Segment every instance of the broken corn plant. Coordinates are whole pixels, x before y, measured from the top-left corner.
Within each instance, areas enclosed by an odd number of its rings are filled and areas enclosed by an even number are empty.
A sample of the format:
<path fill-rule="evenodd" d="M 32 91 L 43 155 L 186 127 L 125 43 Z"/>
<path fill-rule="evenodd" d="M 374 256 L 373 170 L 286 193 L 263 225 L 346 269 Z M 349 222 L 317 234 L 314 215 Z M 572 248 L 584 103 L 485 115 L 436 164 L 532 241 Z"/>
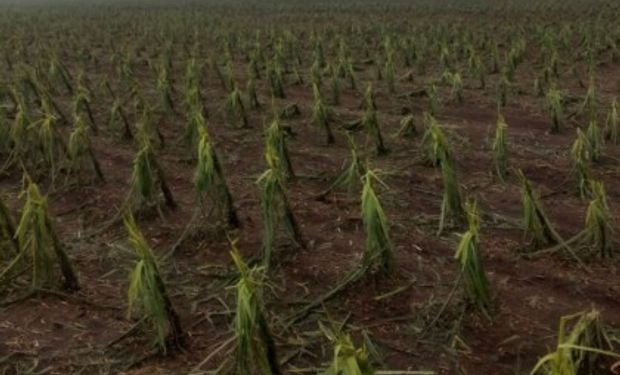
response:
<path fill-rule="evenodd" d="M 582 199 L 590 196 L 591 178 L 591 164 L 592 160 L 590 143 L 585 134 L 579 129 L 577 129 L 577 137 L 571 148 L 571 155 L 574 169 L 578 179 L 579 193 Z"/>
<path fill-rule="evenodd" d="M 452 153 L 446 137 L 433 115 L 425 112 L 424 117 L 427 128 L 423 137 L 422 142 L 427 149 L 428 161 L 434 166 L 439 166 L 442 160 L 452 160 Z"/>
<path fill-rule="evenodd" d="M 444 73 L 442 78 L 451 86 L 451 95 L 459 104 L 462 103 L 464 98 L 463 93 L 463 84 L 461 76 L 458 72 L 454 73 L 448 71 L 444 72 Z"/>
<path fill-rule="evenodd" d="M 389 226 L 388 221 L 381 204 L 372 185 L 376 182 L 383 184 L 372 170 L 368 170 L 363 178 L 364 182 L 362 193 L 362 218 L 365 230 L 366 238 L 362 261 L 363 269 L 374 271 L 380 271 L 384 273 L 389 273 L 393 267 L 393 249 L 389 234 Z"/>
<path fill-rule="evenodd" d="M 52 185 L 60 168 L 60 163 L 66 156 L 66 147 L 56 127 L 57 122 L 57 118 L 50 113 L 47 113 L 41 121 L 34 124 L 31 126 L 38 126 L 38 138 L 39 146 L 41 150 L 43 159 L 49 169 Z"/>
<path fill-rule="evenodd" d="M 551 126 L 550 133 L 559 133 L 561 129 L 562 119 L 563 115 L 562 94 L 559 90 L 554 87 L 549 89 L 546 95 L 545 109 L 549 114 L 551 118 Z"/>
<path fill-rule="evenodd" d="M 543 209 L 538 197 L 533 189 L 530 181 L 524 175 L 519 169 L 518 174 L 521 184 L 521 198 L 523 213 L 523 223 L 525 236 L 531 238 L 534 248 L 538 249 L 544 246 L 553 245 L 563 242 L 552 226 Z"/>
<path fill-rule="evenodd" d="M 228 121 L 232 126 L 236 123 L 240 123 L 242 128 L 248 128 L 248 120 L 246 112 L 241 93 L 237 86 L 233 84 L 233 88 L 229 94 L 226 100 L 225 106 L 228 117 Z"/>
<path fill-rule="evenodd" d="M 158 141 L 161 148 L 165 148 L 165 139 L 159 128 L 159 125 L 154 116 L 154 111 L 152 107 L 141 99 L 137 106 L 142 108 L 142 113 L 136 127 L 137 133 L 137 137 L 141 143 L 145 140 L 149 142 Z"/>
<path fill-rule="evenodd" d="M 507 175 L 509 166 L 508 157 L 507 129 L 508 127 L 502 114 L 498 114 L 498 118 L 497 120 L 494 141 L 492 147 L 494 154 L 494 158 L 496 174 L 500 181 L 504 182 Z"/>
<path fill-rule="evenodd" d="M 613 243 L 614 221 L 607 202 L 607 198 L 603 184 L 593 180 L 591 189 L 593 198 L 588 207 L 585 222 L 585 242 L 591 249 L 599 254 L 603 258 L 613 256 Z"/>
<path fill-rule="evenodd" d="M 236 286 L 237 302 L 234 323 L 234 328 L 236 340 L 235 367 L 235 374 L 279 375 L 282 373 L 279 367 L 275 342 L 270 332 L 265 311 L 263 291 L 265 281 L 264 271 L 260 268 L 251 268 L 246 264 L 233 243 L 232 257 L 240 276 Z"/>
<path fill-rule="evenodd" d="M 250 77 L 248 80 L 246 89 L 247 93 L 248 100 L 249 106 L 252 109 L 257 109 L 261 108 L 261 104 L 258 98 L 258 96 L 255 79 L 254 77 Z"/>
<path fill-rule="evenodd" d="M 319 89 L 317 85 L 313 83 L 313 90 L 315 102 L 313 109 L 313 114 L 312 121 L 324 130 L 326 135 L 326 142 L 328 145 L 334 143 L 335 139 L 330 125 L 331 119 L 331 113 L 329 109 L 325 104 L 323 100 Z"/>
<path fill-rule="evenodd" d="M 12 149 L 10 154 L 5 163 L 6 166 L 11 166 L 17 163 L 21 162 L 27 166 L 31 164 L 32 155 L 37 155 L 38 153 L 35 147 L 38 144 L 36 131 L 34 133 L 25 105 L 21 103 L 17 107 L 17 112 L 14 120 L 9 132 L 10 143 L 12 144 Z"/>
<path fill-rule="evenodd" d="M 234 207 L 233 199 L 225 179 L 223 169 L 220 163 L 214 146 L 209 136 L 206 126 L 199 128 L 199 138 L 196 169 L 194 175 L 194 186 L 202 203 L 208 198 L 214 206 L 214 209 L 219 212 L 222 217 L 224 217 L 227 224 L 233 227 L 238 227 L 240 223 Z"/>
<path fill-rule="evenodd" d="M 278 111 L 274 108 L 274 118 L 270 125 L 266 130 L 266 154 L 275 156 L 270 161 L 277 170 L 279 175 L 287 179 L 295 177 L 288 151 L 285 135 L 280 122 Z"/>
<path fill-rule="evenodd" d="M 417 130 L 415 124 L 415 119 L 413 114 L 408 114 L 401 119 L 400 123 L 400 127 L 397 134 L 399 137 L 408 138 L 412 137 L 417 135 Z"/>
<path fill-rule="evenodd" d="M 606 137 L 612 144 L 617 145 L 619 142 L 620 119 L 619 118 L 618 111 L 617 98 L 614 97 L 612 101 L 610 112 L 607 118 Z"/>
<path fill-rule="evenodd" d="M 83 79 L 79 79 L 78 86 L 76 93 L 76 96 L 74 100 L 74 115 L 78 116 L 85 113 L 88 118 L 93 131 L 96 135 L 98 132 L 98 127 L 95 121 L 91 106 L 90 92 L 84 83 Z"/>
<path fill-rule="evenodd" d="M 128 233 L 130 245 L 138 258 L 130 274 L 130 282 L 128 292 L 128 317 L 136 313 L 140 314 L 146 328 L 154 331 L 154 342 L 164 353 L 169 349 L 176 350 L 184 347 L 184 337 L 179 318 L 169 298 L 163 281 L 160 274 L 154 254 L 139 229 L 133 217 L 129 215 L 124 218 L 125 227 Z"/>
<path fill-rule="evenodd" d="M 131 190 L 135 199 L 137 204 L 139 205 L 156 201 L 157 184 L 163 195 L 167 206 L 171 208 L 175 208 L 176 204 L 166 181 L 163 170 L 160 166 L 157 160 L 153 149 L 151 143 L 148 139 L 142 138 L 142 144 L 140 149 L 136 155 L 133 162 L 133 168 L 131 184 Z"/>
<path fill-rule="evenodd" d="M 469 225 L 469 230 L 462 235 L 455 255 L 462 278 L 466 296 L 470 303 L 486 316 L 490 317 L 492 305 L 492 299 L 489 284 L 484 267 L 480 248 L 479 229 L 479 213 L 475 202 L 468 202 L 467 207 L 467 213 Z"/>
<path fill-rule="evenodd" d="M 79 115 L 75 120 L 75 127 L 69 138 L 68 151 L 70 162 L 70 171 L 78 175 L 78 179 L 81 171 L 87 168 L 90 163 L 97 176 L 100 181 L 105 181 L 100 165 L 95 156 L 90 138 L 88 134 L 88 127 L 84 120 Z"/>
<path fill-rule="evenodd" d="M 26 198 L 21 217 L 15 232 L 15 237 L 19 246 L 19 252 L 7 267 L 0 275 L 0 280 L 20 273 L 25 269 L 30 269 L 30 276 L 33 289 L 46 288 L 54 285 L 58 275 L 55 271 L 54 262 L 59 266 L 64 289 L 71 291 L 75 291 L 79 289 L 78 279 L 72 267 L 71 263 L 62 243 L 54 230 L 51 217 L 49 215 L 48 206 L 46 197 L 42 196 L 36 184 L 31 181 L 29 177 L 25 177 L 26 190 L 22 193 Z"/>
<path fill-rule="evenodd" d="M 356 348 L 349 334 L 341 334 L 336 337 L 329 337 L 333 344 L 333 359 L 329 367 L 324 371 L 319 375 L 373 375 L 376 373 L 371 364 L 369 352 L 365 345 L 360 348 Z"/>
<path fill-rule="evenodd" d="M 377 116 L 377 111 L 374 109 L 369 107 L 366 110 L 362 119 L 362 126 L 366 129 L 367 133 L 374 141 L 377 155 L 385 155 L 388 151 L 384 144 L 383 138 Z"/>
<path fill-rule="evenodd" d="M 364 109 L 369 110 L 377 110 L 375 95 L 372 84 L 369 84 L 366 89 L 364 96 L 362 105 Z"/>
<path fill-rule="evenodd" d="M 590 373 L 596 373 L 596 364 L 602 356 L 620 358 L 618 354 L 614 353 L 612 344 L 605 327 L 597 310 L 592 310 L 588 312 L 583 312 L 572 315 L 564 316 L 560 319 L 556 349 L 540 359 L 529 375 L 576 375 Z"/>
<path fill-rule="evenodd" d="M 1 198 L 0 201 L 0 256 L 7 259 L 20 253 L 19 243 L 16 234 L 16 226 L 12 214 Z"/>
<path fill-rule="evenodd" d="M 348 165 L 334 182 L 326 191 L 323 195 L 325 195 L 335 189 L 339 189 L 344 188 L 350 195 L 357 194 L 362 185 L 361 182 L 363 177 L 366 173 L 366 169 L 360 160 L 357 152 L 357 148 L 352 138 L 346 132 L 345 134 L 347 138 L 350 150 L 350 159 Z"/>
<path fill-rule="evenodd" d="M 586 95 L 579 111 L 583 115 L 588 115 L 591 121 L 596 119 L 598 111 L 598 105 L 596 91 L 596 82 L 594 74 L 590 74 L 590 79 L 588 89 Z"/>
<path fill-rule="evenodd" d="M 433 84 L 426 90 L 429 101 L 430 113 L 433 117 L 434 116 L 438 115 L 441 105 L 441 100 L 435 84 Z"/>
<path fill-rule="evenodd" d="M 278 226 L 282 225 L 290 238 L 297 246 L 303 246 L 303 241 L 298 226 L 290 208 L 283 183 L 281 174 L 276 166 L 279 163 L 273 150 L 267 149 L 265 157 L 269 167 L 258 179 L 257 182 L 261 191 L 261 211 L 263 223 L 263 239 L 262 243 L 263 259 L 264 266 L 268 269 L 271 264 L 271 260 L 275 244 Z"/>
<path fill-rule="evenodd" d="M 118 99 L 115 99 L 110 110 L 110 117 L 109 124 L 111 127 L 115 127 L 115 124 L 120 120 L 122 124 L 122 130 L 124 140 L 129 140 L 133 139 L 133 133 L 130 125 L 121 103 Z"/>
<path fill-rule="evenodd" d="M 463 222 L 465 218 L 462 195 L 455 168 L 453 159 L 447 158 L 446 154 L 442 154 L 440 164 L 443 186 L 443 194 L 440 217 L 439 227 L 437 235 L 441 234 L 447 222 L 454 226 L 460 226 Z"/>
<path fill-rule="evenodd" d="M 336 105 L 340 105 L 340 100 L 341 92 L 340 81 L 337 70 L 333 64 L 330 70 L 331 77 L 330 84 L 331 100 L 331 104 Z"/>
<path fill-rule="evenodd" d="M 201 110 L 199 109 L 194 109 L 190 114 L 189 119 L 186 125 L 183 135 L 183 143 L 187 148 L 195 149 L 199 136 L 201 129 L 206 128 L 206 121 Z"/>
<path fill-rule="evenodd" d="M 284 91 L 284 87 L 282 73 L 282 69 L 278 66 L 277 66 L 275 62 L 271 62 L 267 64 L 267 78 L 273 97 L 283 99 L 287 98 Z"/>
<path fill-rule="evenodd" d="M 157 89 L 159 93 L 163 107 L 167 112 L 174 112 L 175 108 L 174 101 L 172 97 L 173 93 L 173 88 L 170 77 L 169 69 L 166 64 L 162 64 L 162 65 L 158 70 L 157 85 Z"/>
<path fill-rule="evenodd" d="M 599 161 L 602 154 L 603 149 L 604 145 L 604 140 L 603 135 L 596 119 L 592 119 L 590 122 L 586 131 L 586 135 L 589 142 L 591 161 L 595 162 Z"/>
<path fill-rule="evenodd" d="M 192 113 L 196 111 L 200 111 L 205 117 L 207 114 L 204 103 L 204 99 L 200 89 L 198 86 L 189 86 L 185 91 L 185 104 L 188 112 Z"/>
<path fill-rule="evenodd" d="M 396 70 L 392 53 L 389 53 L 385 65 L 385 72 L 388 89 L 390 93 L 396 93 Z"/>

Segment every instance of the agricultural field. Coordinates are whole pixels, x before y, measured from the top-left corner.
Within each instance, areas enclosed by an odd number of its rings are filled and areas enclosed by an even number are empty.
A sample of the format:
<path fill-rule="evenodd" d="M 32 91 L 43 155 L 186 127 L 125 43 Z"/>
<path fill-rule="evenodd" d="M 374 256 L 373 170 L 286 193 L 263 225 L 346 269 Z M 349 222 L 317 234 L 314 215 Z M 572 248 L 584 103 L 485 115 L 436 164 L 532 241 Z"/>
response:
<path fill-rule="evenodd" d="M 209 0 L 201 1 L 7 0 L 0 3 L 0 374 L 229 374 L 240 375 L 503 374 L 559 375 L 620 374 L 620 114 L 620 5 L 617 1 L 431 0 L 359 1 Z"/>

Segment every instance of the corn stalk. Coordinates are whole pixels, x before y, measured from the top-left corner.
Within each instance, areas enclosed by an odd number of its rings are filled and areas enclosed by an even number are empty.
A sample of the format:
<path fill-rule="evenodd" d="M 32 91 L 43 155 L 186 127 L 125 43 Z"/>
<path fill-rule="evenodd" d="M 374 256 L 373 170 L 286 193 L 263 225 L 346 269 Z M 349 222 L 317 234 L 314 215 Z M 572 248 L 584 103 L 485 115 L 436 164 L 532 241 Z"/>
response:
<path fill-rule="evenodd" d="M 235 227 L 239 227 L 240 223 L 234 207 L 233 199 L 225 179 L 223 169 L 208 133 L 206 126 L 199 128 L 199 138 L 196 169 L 194 175 L 194 186 L 202 203 L 206 198 L 209 198 L 217 211 L 224 217 L 228 225 Z"/>
<path fill-rule="evenodd" d="M 585 235 L 584 242 L 593 250 L 597 252 L 603 258 L 613 256 L 613 243 L 614 221 L 609 208 L 605 191 L 603 184 L 593 180 L 591 189 L 593 198 L 588 207 L 585 222 Z"/>
<path fill-rule="evenodd" d="M 465 294 L 470 303 L 476 307 L 485 316 L 490 317 L 492 305 L 492 298 L 488 280 L 485 272 L 480 248 L 479 229 L 479 213 L 475 202 L 468 202 L 467 207 L 467 213 L 469 226 L 469 230 L 462 235 L 455 255 L 464 285 Z"/>
<path fill-rule="evenodd" d="M 373 186 L 375 182 L 381 182 L 373 171 L 368 170 L 363 178 L 364 184 L 362 192 L 362 206 L 361 204 L 362 215 L 366 236 L 364 251 L 362 259 L 362 267 L 367 270 L 375 271 L 378 270 L 387 274 L 393 269 L 393 247 L 389 235 L 389 228 L 387 219 L 381 204 L 375 193 Z"/>
<path fill-rule="evenodd" d="M 509 168 L 508 155 L 508 145 L 506 132 L 508 127 L 503 116 L 500 113 L 497 120 L 494 141 L 492 147 L 494 154 L 495 167 L 497 176 L 501 182 L 504 182 Z"/>
<path fill-rule="evenodd" d="M 169 349 L 176 350 L 182 349 L 186 344 L 179 317 L 176 312 L 167 293 L 165 285 L 159 271 L 154 254 L 139 229 L 133 217 L 129 215 L 124 218 L 124 222 L 128 235 L 130 244 L 138 259 L 130 274 L 130 282 L 128 290 L 128 317 L 137 313 L 141 314 L 145 328 L 154 330 L 154 342 L 165 354 Z"/>
<path fill-rule="evenodd" d="M 237 301 L 234 328 L 236 340 L 235 367 L 235 374 L 243 374 L 278 375 L 282 373 L 279 366 L 275 342 L 268 326 L 264 303 L 263 288 L 265 283 L 263 270 L 259 268 L 250 268 L 243 260 L 237 249 L 233 246 L 231 254 L 240 276 L 236 285 Z"/>
<path fill-rule="evenodd" d="M 78 280 L 62 243 L 55 232 L 48 209 L 47 199 L 41 195 L 36 184 L 26 177 L 24 181 L 27 185 L 23 194 L 26 198 L 21 217 L 15 232 L 15 237 L 19 246 L 19 252 L 14 259 L 0 275 L 0 280 L 4 280 L 6 276 L 18 275 L 22 269 L 30 269 L 31 285 L 34 290 L 47 287 L 54 285 L 57 274 L 54 269 L 54 262 L 58 265 L 63 281 L 63 288 L 70 291 L 75 291 L 79 289 Z"/>
<path fill-rule="evenodd" d="M 596 364 L 601 357 L 606 356 L 616 358 L 620 358 L 618 354 L 614 353 L 611 341 L 601 320 L 599 311 L 593 310 L 562 317 L 559 326 L 556 349 L 539 360 L 529 375 L 577 375 L 585 373 L 596 373 Z"/>

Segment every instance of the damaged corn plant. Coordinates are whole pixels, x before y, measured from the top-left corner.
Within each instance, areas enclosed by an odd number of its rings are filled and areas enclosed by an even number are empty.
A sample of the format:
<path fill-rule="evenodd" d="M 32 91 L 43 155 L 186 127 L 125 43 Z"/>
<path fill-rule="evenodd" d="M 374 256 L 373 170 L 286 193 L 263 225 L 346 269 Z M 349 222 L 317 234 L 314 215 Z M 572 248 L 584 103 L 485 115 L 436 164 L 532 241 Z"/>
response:
<path fill-rule="evenodd" d="M 20 253 L 20 246 L 16 234 L 16 225 L 12 214 L 4 202 L 4 200 L 0 198 L 0 258 L 7 260 Z"/>
<path fill-rule="evenodd" d="M 577 129 L 577 136 L 571 148 L 571 155 L 574 171 L 577 177 L 579 194 L 582 198 L 586 198 L 590 196 L 591 192 L 590 190 L 592 178 L 591 165 L 592 164 L 591 147 L 590 142 L 584 133 L 579 129 Z"/>
<path fill-rule="evenodd" d="M 142 136 L 140 148 L 133 161 L 133 169 L 131 181 L 131 194 L 134 204 L 139 207 L 153 203 L 158 204 L 158 196 L 157 192 L 160 190 L 164 198 L 165 205 L 171 208 L 176 208 L 176 203 L 169 187 L 163 171 L 157 159 L 151 143 L 148 137 Z"/>
<path fill-rule="evenodd" d="M 374 184 L 379 183 L 385 186 L 381 180 L 380 181 L 375 172 L 368 169 L 363 178 L 364 183 L 362 193 L 362 203 L 361 208 L 366 238 L 362 260 L 362 268 L 372 272 L 379 271 L 385 274 L 389 273 L 393 268 L 394 259 L 393 254 L 393 247 L 390 239 L 388 221 L 384 211 L 374 189 Z"/>
<path fill-rule="evenodd" d="M 271 155 L 266 157 L 271 168 L 275 168 L 280 177 L 287 179 L 294 178 L 295 176 L 289 154 L 286 140 L 286 136 L 282 127 L 278 112 L 274 107 L 274 118 L 269 126 L 267 127 L 265 137 L 265 143 L 266 155 Z"/>
<path fill-rule="evenodd" d="M 179 317 L 174 308 L 168 294 L 154 255 L 131 214 L 127 214 L 124 219 L 125 228 L 128 234 L 129 243 L 137 258 L 129 277 L 128 300 L 128 316 L 139 315 L 141 324 L 148 332 L 152 332 L 154 343 L 162 352 L 181 350 L 186 344 Z"/>
<path fill-rule="evenodd" d="M 235 316 L 233 324 L 236 344 L 233 374 L 261 375 L 278 375 L 282 374 L 278 360 L 276 344 L 269 327 L 265 308 L 264 291 L 266 281 L 263 268 L 251 268 L 245 263 L 240 254 L 233 244 L 231 255 L 234 263 L 239 274 L 239 278 L 236 284 L 236 305 Z"/>
<path fill-rule="evenodd" d="M 325 131 L 326 143 L 327 145 L 333 144 L 335 140 L 331 126 L 332 115 L 328 107 L 324 102 L 320 91 L 317 85 L 313 83 L 313 91 L 315 103 L 313 107 L 313 122 L 320 127 Z"/>
<path fill-rule="evenodd" d="M 55 288 L 59 278 L 62 279 L 62 288 L 69 291 L 75 291 L 79 289 L 78 279 L 64 245 L 56 233 L 49 211 L 47 198 L 41 194 L 37 185 L 31 181 L 29 177 L 25 175 L 24 180 L 25 187 L 22 195 L 25 199 L 22 213 L 14 234 L 19 251 L 0 274 L 0 281 L 5 282 L 26 273 L 29 275 L 32 289 Z"/>
<path fill-rule="evenodd" d="M 603 357 L 610 357 L 614 359 L 620 359 L 620 355 L 614 352 L 612 342 L 607 329 L 602 320 L 600 314 L 596 309 L 571 315 L 563 316 L 560 320 L 558 331 L 557 343 L 554 351 L 546 355 L 539 360 L 531 371 L 529 375 L 576 375 L 590 373 L 598 373 L 599 369 L 597 365 Z"/>
<path fill-rule="evenodd" d="M 198 129 L 199 137 L 196 168 L 194 174 L 194 186 L 202 206 L 207 198 L 211 203 L 213 208 L 224 221 L 231 227 L 238 227 L 240 224 L 234 205 L 233 199 L 225 178 L 223 168 L 217 155 L 216 151 L 205 124 Z"/>
<path fill-rule="evenodd" d="M 507 133 L 508 126 L 502 114 L 500 112 L 496 124 L 495 135 L 492 147 L 494 154 L 494 160 L 496 173 L 497 177 L 501 182 L 505 182 L 509 167 Z"/>
<path fill-rule="evenodd" d="M 613 244 L 614 222 L 607 200 L 607 197 L 604 186 L 601 182 L 596 181 L 592 181 L 591 184 L 592 199 L 589 204 L 586 215 L 585 224 L 585 233 L 584 242 L 591 251 L 598 254 L 602 258 L 610 258 L 613 254 Z"/>
<path fill-rule="evenodd" d="M 349 195 L 353 195 L 358 193 L 362 186 L 362 178 L 366 173 L 366 168 L 359 158 L 358 151 L 355 143 L 349 134 L 345 133 L 349 145 L 350 153 L 350 158 L 340 174 L 327 190 L 320 195 L 323 197 L 331 192 L 335 190 L 342 189 L 346 190 Z"/>
<path fill-rule="evenodd" d="M 69 169 L 72 174 L 77 175 L 79 182 L 84 172 L 90 170 L 94 171 L 98 179 L 103 183 L 105 180 L 101 167 L 95 155 L 90 137 L 88 133 L 88 127 L 82 117 L 78 116 L 75 120 L 74 131 L 69 135 L 68 150 L 70 165 Z"/>
<path fill-rule="evenodd" d="M 484 267 L 482 258 L 479 233 L 480 221 L 478 210 L 476 202 L 467 202 L 467 213 L 469 228 L 461 237 L 455 256 L 463 283 L 464 293 L 469 303 L 485 316 L 490 317 L 492 308 L 492 298 L 489 284 Z"/>
<path fill-rule="evenodd" d="M 268 269 L 272 262 L 272 257 L 275 247 L 278 228 L 282 227 L 290 239 L 297 246 L 303 246 L 303 241 L 300 230 L 293 214 L 287 197 L 284 183 L 284 179 L 278 166 L 279 160 L 275 150 L 269 147 L 264 155 L 268 165 L 268 169 L 258 178 L 257 183 L 260 189 L 261 213 L 263 225 L 262 256 L 264 266 Z"/>
<path fill-rule="evenodd" d="M 523 213 L 523 224 L 525 236 L 530 239 L 534 248 L 539 249 L 545 246 L 554 245 L 563 242 L 553 227 L 544 210 L 537 194 L 534 190 L 530 181 L 525 176 L 520 169 L 517 174 L 521 184 L 521 201 Z"/>

